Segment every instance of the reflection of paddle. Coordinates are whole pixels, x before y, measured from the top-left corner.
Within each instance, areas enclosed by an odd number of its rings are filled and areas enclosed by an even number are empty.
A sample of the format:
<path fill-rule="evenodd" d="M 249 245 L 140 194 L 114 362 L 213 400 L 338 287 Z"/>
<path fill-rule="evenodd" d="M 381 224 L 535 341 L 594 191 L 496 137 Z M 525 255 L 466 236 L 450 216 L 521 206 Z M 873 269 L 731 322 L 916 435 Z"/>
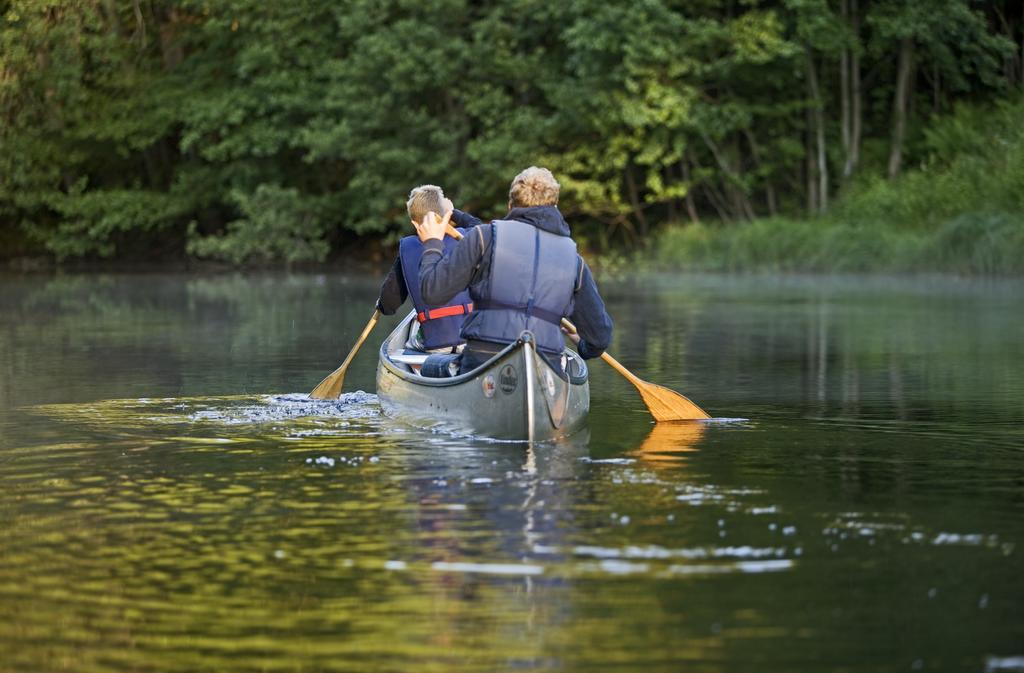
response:
<path fill-rule="evenodd" d="M 607 353 L 602 353 L 601 358 L 634 385 L 638 390 L 649 411 L 658 422 L 667 421 L 692 420 L 711 418 L 707 413 L 683 395 L 662 386 L 644 381 L 635 375 Z M 566 331 L 572 336 L 576 336 L 576 327 L 568 320 L 563 318 L 561 322 Z"/>
<path fill-rule="evenodd" d="M 683 395 L 664 387 L 644 381 L 632 373 L 607 353 L 602 353 L 601 358 L 632 383 L 637 388 L 650 412 L 658 422 L 667 421 L 692 420 L 711 418 L 707 413 Z M 576 328 L 569 320 L 562 318 L 562 325 L 571 336 L 576 336 Z M 446 233 L 457 240 L 462 239 L 462 234 L 449 224 Z"/>
<path fill-rule="evenodd" d="M 656 423 L 652 428 L 650 433 L 633 453 L 646 462 L 653 464 L 677 464 L 684 459 L 682 454 L 697 451 L 696 445 L 703 435 L 707 427 L 705 423 L 687 422 L 677 422 L 673 423 Z"/>
<path fill-rule="evenodd" d="M 351 362 L 375 325 L 381 314 L 377 309 L 355 344 L 341 365 L 314 388 L 308 396 L 314 399 L 337 399 L 341 393 L 344 381 L 344 377 Z"/>

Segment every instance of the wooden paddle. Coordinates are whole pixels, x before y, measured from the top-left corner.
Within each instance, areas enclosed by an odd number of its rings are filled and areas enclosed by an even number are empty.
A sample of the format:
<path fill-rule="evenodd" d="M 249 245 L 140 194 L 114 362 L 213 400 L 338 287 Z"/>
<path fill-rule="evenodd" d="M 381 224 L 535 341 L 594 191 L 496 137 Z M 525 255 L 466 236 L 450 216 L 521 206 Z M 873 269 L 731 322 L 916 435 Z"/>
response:
<path fill-rule="evenodd" d="M 636 387 L 650 412 L 657 422 L 706 419 L 711 417 L 705 411 L 684 396 L 672 390 L 662 386 L 644 381 L 635 375 L 607 353 L 602 353 L 601 358 Z M 578 338 L 575 326 L 567 319 L 563 318 L 561 324 L 569 334 Z"/>
<path fill-rule="evenodd" d="M 340 396 L 343 386 L 345 374 L 351 362 L 377 322 L 381 314 L 379 310 L 376 310 L 348 355 L 340 366 L 317 385 L 308 396 L 313 399 L 336 399 Z"/>
<path fill-rule="evenodd" d="M 601 358 L 636 387 L 650 412 L 657 422 L 706 419 L 711 416 L 686 397 L 668 388 L 642 380 L 607 353 L 602 353 Z M 566 331 L 578 340 L 576 328 L 569 319 L 563 318 L 561 322 Z M 457 240 L 462 239 L 462 234 L 449 224 L 446 233 Z"/>
<path fill-rule="evenodd" d="M 340 395 L 343 387 L 344 377 L 351 362 L 381 316 L 380 310 L 376 310 L 348 355 L 340 366 L 317 385 L 308 396 L 313 399 L 337 399 Z M 461 239 L 462 235 L 449 224 L 446 232 L 457 240 Z"/>

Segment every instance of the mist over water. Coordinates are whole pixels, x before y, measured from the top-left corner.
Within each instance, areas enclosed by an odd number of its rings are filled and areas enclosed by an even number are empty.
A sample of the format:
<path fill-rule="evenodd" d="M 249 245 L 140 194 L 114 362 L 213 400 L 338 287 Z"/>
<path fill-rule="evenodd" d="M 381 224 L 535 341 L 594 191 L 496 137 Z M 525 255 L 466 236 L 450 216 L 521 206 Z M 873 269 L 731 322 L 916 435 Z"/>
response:
<path fill-rule="evenodd" d="M 340 401 L 312 402 L 303 395 L 339 363 L 371 314 L 379 279 L 336 276 L 266 275 L 3 277 L 0 298 L 0 671 L 238 671 L 747 670 L 1020 670 L 1024 645 L 1024 283 L 919 279 L 672 275 L 600 283 L 617 326 L 613 355 L 642 377 L 683 392 L 715 416 L 742 422 L 654 425 L 631 385 L 599 362 L 592 363 L 592 410 L 588 429 L 558 444 L 509 444 L 428 432 L 382 416 L 373 391 L 377 345 L 398 318 L 383 320 L 350 369 Z"/>

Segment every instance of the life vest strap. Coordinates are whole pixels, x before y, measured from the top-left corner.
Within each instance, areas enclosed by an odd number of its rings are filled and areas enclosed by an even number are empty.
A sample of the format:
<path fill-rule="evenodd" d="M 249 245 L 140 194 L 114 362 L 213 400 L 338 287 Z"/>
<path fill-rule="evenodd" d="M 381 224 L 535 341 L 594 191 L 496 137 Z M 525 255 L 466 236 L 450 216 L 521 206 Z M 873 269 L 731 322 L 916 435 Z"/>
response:
<path fill-rule="evenodd" d="M 530 317 L 534 317 L 556 325 L 560 325 L 563 316 L 551 311 L 541 308 L 524 304 L 520 305 L 494 300 L 481 300 L 476 303 L 477 310 L 506 310 L 524 312 Z"/>
<path fill-rule="evenodd" d="M 447 317 L 462 315 L 470 313 L 474 310 L 474 304 L 470 302 L 471 303 L 454 305 L 433 309 L 429 309 L 417 313 L 417 321 L 421 324 L 431 320 Z"/>

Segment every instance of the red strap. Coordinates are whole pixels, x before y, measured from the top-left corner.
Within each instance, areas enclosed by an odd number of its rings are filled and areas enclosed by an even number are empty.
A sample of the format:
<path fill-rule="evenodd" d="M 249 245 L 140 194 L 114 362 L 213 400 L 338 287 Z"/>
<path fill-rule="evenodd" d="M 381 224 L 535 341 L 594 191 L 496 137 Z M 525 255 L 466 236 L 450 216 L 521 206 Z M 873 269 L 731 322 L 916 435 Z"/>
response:
<path fill-rule="evenodd" d="M 417 313 L 417 319 L 421 324 L 430 320 L 466 314 L 473 311 L 473 303 L 448 306 L 436 309 L 431 309 Z"/>

